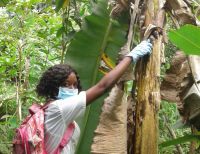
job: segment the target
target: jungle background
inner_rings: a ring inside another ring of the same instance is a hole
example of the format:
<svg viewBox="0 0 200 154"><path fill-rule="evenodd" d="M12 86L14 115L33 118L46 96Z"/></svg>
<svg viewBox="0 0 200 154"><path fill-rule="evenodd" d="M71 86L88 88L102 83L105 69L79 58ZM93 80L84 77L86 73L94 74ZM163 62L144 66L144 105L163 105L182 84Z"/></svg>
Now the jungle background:
<svg viewBox="0 0 200 154"><path fill-rule="evenodd" d="M170 69L172 60L175 54L178 50L188 48L175 43L177 35L173 36L173 30L178 29L187 24L191 24L187 30L175 31L183 37L188 30L190 35L196 30L199 32L194 34L200 37L198 19L200 19L200 0L168 1L134 1L76 0L0 0L0 88L0 153L5 154L11 153L12 141L15 131L23 119L28 113L28 109L33 102L42 103L46 101L36 96L35 90L38 80L42 73L50 66L61 63L67 63L73 66L79 72L84 90L93 85L107 72L114 67L118 60L128 52L142 40L144 33L142 29L143 20L146 20L146 25L152 22L151 20L157 13L144 16L143 11L143 6L149 6L159 10L158 8L165 8L166 13L163 18L158 18L158 26L163 28L162 37L158 39L165 48L158 48L154 53L162 51L159 59L151 60L160 63L159 83L156 87L160 87L161 83L165 78L166 72ZM155 125L158 129L148 126L149 131L156 130L156 136L152 138L152 143L155 139L157 153L165 154L178 153L200 153L199 148L199 132L194 126L181 124L183 118L176 102L161 100L159 104L155 104ZM131 104L131 107L125 107L126 116L121 116L126 120L127 131L124 135L127 142L124 146L127 153L146 153L140 151L134 150L134 133L138 125L133 118L137 116L136 105L133 103L141 101L134 101L135 93L134 89L138 89L138 100L142 94L139 89L141 85L135 84L134 78L130 74L134 74L132 67L129 69L129 75L120 80L123 84L124 95L119 94L127 99L124 99ZM86 154L91 152L95 154L94 137L99 132L93 133L101 122L100 115L102 115L101 108L105 98L109 95L107 94L99 99L92 105L88 107L85 118L79 121L82 131L80 142L77 148L77 153ZM141 60L135 67L138 76L143 75L141 65L147 62ZM196 43L197 52L187 52L186 55L200 54L200 44ZM172 31L170 40L168 40L168 33ZM188 37L188 42L195 41ZM121 134L116 131L115 136ZM147 22L148 16L152 17ZM187 15L190 17L188 22ZM162 20L163 24L159 24Z"/></svg>

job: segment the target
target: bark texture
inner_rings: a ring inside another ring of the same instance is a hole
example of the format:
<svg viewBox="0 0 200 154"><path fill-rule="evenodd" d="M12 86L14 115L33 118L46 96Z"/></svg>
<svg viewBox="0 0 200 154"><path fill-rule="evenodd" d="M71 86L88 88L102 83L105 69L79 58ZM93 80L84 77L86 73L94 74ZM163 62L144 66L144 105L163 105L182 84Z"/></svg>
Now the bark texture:
<svg viewBox="0 0 200 154"><path fill-rule="evenodd" d="M158 133L157 112L159 107L160 99L160 57L161 53L160 52L162 48L162 38L160 35L159 38L155 41L153 45L153 49L152 53L150 57L146 57L141 60L137 63L136 72L137 87L136 110L136 120L135 118L136 124L135 137L134 154L157 154L157 137ZM163 4L162 1L156 0L152 1L150 0L146 0L144 7L145 21L145 25L153 24L160 27L163 27L165 16L165 12L162 8Z"/></svg>

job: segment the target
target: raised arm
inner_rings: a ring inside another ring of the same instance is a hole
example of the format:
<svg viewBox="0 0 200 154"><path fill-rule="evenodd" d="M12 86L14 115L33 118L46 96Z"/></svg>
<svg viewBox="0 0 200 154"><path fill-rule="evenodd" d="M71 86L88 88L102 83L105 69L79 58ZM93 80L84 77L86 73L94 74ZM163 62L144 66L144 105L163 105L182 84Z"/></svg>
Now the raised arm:
<svg viewBox="0 0 200 154"><path fill-rule="evenodd" d="M90 88L86 91L86 102L88 106L93 100L94 100L100 96L109 88L115 84L118 80L124 73L128 67L132 62L135 63L141 57L147 54L149 54L151 53L152 45L149 40L147 41L143 41L138 45L126 56L123 59L117 66L102 78L97 84Z"/></svg>

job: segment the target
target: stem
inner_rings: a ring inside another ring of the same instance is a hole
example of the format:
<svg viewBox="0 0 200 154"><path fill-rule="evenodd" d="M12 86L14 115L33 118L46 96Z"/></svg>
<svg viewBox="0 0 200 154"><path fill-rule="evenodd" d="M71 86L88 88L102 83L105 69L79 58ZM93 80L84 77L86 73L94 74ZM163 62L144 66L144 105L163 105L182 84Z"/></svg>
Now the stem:
<svg viewBox="0 0 200 154"><path fill-rule="evenodd" d="M17 110L20 121L22 120L21 111L21 104L20 99L19 96L20 98L19 92L20 94L19 89L19 84L17 80L16 78L16 96Z"/></svg>
<svg viewBox="0 0 200 154"><path fill-rule="evenodd" d="M163 116L165 123L166 126L170 134L173 139L176 139L176 135L174 131L167 122L168 121L166 115L163 115ZM180 154L184 154L182 149L180 145L180 144L176 145L175 145L178 153Z"/></svg>
<svg viewBox="0 0 200 154"><path fill-rule="evenodd" d="M46 51L48 51L46 55L45 63L46 64L44 65L46 70L48 58L50 52L49 51L49 47L48 45L48 50ZM48 44L50 44L50 42L51 41L47 40Z"/></svg>
<svg viewBox="0 0 200 154"><path fill-rule="evenodd" d="M65 9L65 12L63 14L62 24L64 28L64 31L62 33L62 45L61 60L61 64L65 63L64 62L64 56L65 54L67 41L65 41L66 37L65 39L66 35L67 31L68 33L68 26L69 12L70 9ZM70 7L70 2L69 5Z"/></svg>
<svg viewBox="0 0 200 154"><path fill-rule="evenodd" d="M25 91L27 91L29 83L29 78L30 64L30 57L26 57L25 62L25 71L24 75L25 73L24 78L24 82L22 86L23 88L22 93ZM26 94L25 97L22 98L21 94L20 96L22 99L23 103L25 103L26 105L27 99Z"/></svg>
<svg viewBox="0 0 200 154"><path fill-rule="evenodd" d="M195 150L197 145L197 142L195 141L191 141L190 147L189 154L195 154ZM198 130L194 127L192 126L191 128L192 134L197 134L198 132Z"/></svg>
<svg viewBox="0 0 200 154"><path fill-rule="evenodd" d="M131 18L129 30L127 41L127 50L130 51L132 39L133 37L133 28L136 18L136 16L138 12L139 0L136 0L135 5L133 6L135 6L133 11L132 9L132 13L130 9L131 17Z"/></svg>
<svg viewBox="0 0 200 154"><path fill-rule="evenodd" d="M175 19L170 11L167 12L175 25L176 28L180 28L180 26L177 20Z"/></svg>
<svg viewBox="0 0 200 154"><path fill-rule="evenodd" d="M16 83L17 89L16 88L17 95L17 99L16 97L18 107L18 111L19 119L22 120L21 104L20 97L21 86L22 74L22 48L20 44L18 47L19 61L19 73L18 71L19 75L19 80L16 79Z"/></svg>
<svg viewBox="0 0 200 154"><path fill-rule="evenodd" d="M109 33L110 33L112 26L111 18L108 25L108 27L104 36L103 41L101 47L100 46L101 52L100 50L101 53L104 52L107 42Z"/></svg>
<svg viewBox="0 0 200 154"><path fill-rule="evenodd" d="M111 20L110 19L108 26L108 27L105 33L102 44L100 48L100 54L98 55L100 55L97 60L98 61L100 62L102 53L104 52L107 42L108 36L111 30L112 24ZM96 77L98 73L98 71L99 63L96 63L95 70L94 71L94 75L92 80L92 84L94 85L96 81Z"/></svg>
<svg viewBox="0 0 200 154"><path fill-rule="evenodd" d="M81 27L81 24L79 16L79 12L77 7L76 0L73 0L74 4L74 10L75 8L74 15L74 16L78 25Z"/></svg>

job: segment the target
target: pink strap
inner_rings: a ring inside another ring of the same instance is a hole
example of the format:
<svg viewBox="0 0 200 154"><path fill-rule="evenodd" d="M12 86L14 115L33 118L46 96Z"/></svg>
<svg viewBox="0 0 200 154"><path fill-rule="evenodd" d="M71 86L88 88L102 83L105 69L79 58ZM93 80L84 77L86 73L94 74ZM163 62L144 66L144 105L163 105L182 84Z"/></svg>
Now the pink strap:
<svg viewBox="0 0 200 154"><path fill-rule="evenodd" d="M45 110L46 108L47 110L48 106L52 101L49 101L43 105L36 104L32 104L30 108L29 109L29 113L32 115L39 111L41 109Z"/></svg>
<svg viewBox="0 0 200 154"><path fill-rule="evenodd" d="M41 105L37 104L32 104L30 108L29 109L29 113L32 115L39 111L41 109Z"/></svg>
<svg viewBox="0 0 200 154"><path fill-rule="evenodd" d="M20 135L21 133L22 141L24 144L23 143L26 153L27 154L31 154L29 145L27 139L27 132L25 128L20 130L19 128Z"/></svg>
<svg viewBox="0 0 200 154"><path fill-rule="evenodd" d="M62 139L59 145L55 151L54 154L60 154L63 148L67 145L73 134L75 127L75 125L73 121L72 123L70 123L66 130Z"/></svg>

